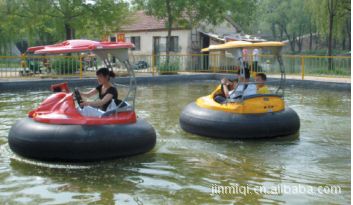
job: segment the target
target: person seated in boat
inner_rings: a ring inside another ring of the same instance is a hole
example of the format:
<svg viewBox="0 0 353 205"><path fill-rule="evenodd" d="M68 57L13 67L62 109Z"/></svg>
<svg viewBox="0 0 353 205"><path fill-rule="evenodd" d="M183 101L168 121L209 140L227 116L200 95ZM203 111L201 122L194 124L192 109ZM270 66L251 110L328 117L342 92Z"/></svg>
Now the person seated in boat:
<svg viewBox="0 0 353 205"><path fill-rule="evenodd" d="M238 83L238 79L231 80L229 79L223 78L221 81L221 85L222 95L219 95L215 96L215 101L219 103L221 103L225 102L226 98L230 98L230 96L234 95Z"/></svg>
<svg viewBox="0 0 353 205"><path fill-rule="evenodd" d="M240 75L240 82L241 82L239 86L237 87L236 91L236 95L234 95L232 99L237 99L242 97L240 96L245 96L252 95L256 94L256 85L252 83L250 83L250 70L247 68L244 69L244 74L242 75Z"/></svg>
<svg viewBox="0 0 353 205"><path fill-rule="evenodd" d="M100 100L92 101L84 101L79 105L84 106L82 113L84 115L95 116L99 116L106 111L112 109L116 108L116 106L120 105L120 107L126 106L126 103L118 99L118 92L117 90L110 81L110 79L115 77L115 73L107 68L101 68L96 71L96 74L99 85L95 88L87 92L80 92L81 96L87 98L91 97L98 94ZM97 110L97 113L92 112L93 110Z"/></svg>
<svg viewBox="0 0 353 205"><path fill-rule="evenodd" d="M257 73L255 79L257 90L257 94L266 94L270 93L267 86L266 87L265 83L267 79L267 77L265 73Z"/></svg>
<svg viewBox="0 0 353 205"><path fill-rule="evenodd" d="M230 92L229 91L229 96L221 97L223 96L216 96L215 101L221 104L227 102L227 99L229 99L228 101L232 102L232 101L241 99L243 95L244 96L254 95L257 94L257 87L254 83L250 83L250 70L246 68L245 67L243 75L239 75L239 85L235 86L235 89ZM226 85L230 83L229 79L223 79L221 80L222 84ZM264 81L261 81L263 86ZM263 76L262 76L258 78L260 79L261 77L261 80Z"/></svg>

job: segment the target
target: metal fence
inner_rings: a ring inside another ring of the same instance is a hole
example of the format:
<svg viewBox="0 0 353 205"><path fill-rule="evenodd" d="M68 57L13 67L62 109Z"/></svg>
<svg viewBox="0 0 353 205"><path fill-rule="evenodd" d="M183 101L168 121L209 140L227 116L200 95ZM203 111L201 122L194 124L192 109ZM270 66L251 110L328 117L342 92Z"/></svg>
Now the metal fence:
<svg viewBox="0 0 353 205"><path fill-rule="evenodd" d="M49 78L72 77L90 77L95 76L95 70L104 64L94 56L84 56L74 55L72 56L0 56L0 78L4 79L31 78ZM161 74L191 72L211 72L230 73L235 72L239 67L236 61L233 57L226 54L186 54L184 55L129 55L130 61L136 73L149 73L153 75ZM346 77L350 77L351 73L351 56L312 56L290 55L284 55L283 57L286 73L290 75L300 75L303 80L305 76L330 76L335 77L339 76ZM268 55L260 55L259 58L257 70L263 72L270 74L279 74L279 66L274 56ZM124 75L127 73L123 66L117 60L113 58L112 63L114 71L118 74ZM254 69L255 64L250 58L249 64L251 69ZM329 68L329 58L332 62L332 67Z"/></svg>

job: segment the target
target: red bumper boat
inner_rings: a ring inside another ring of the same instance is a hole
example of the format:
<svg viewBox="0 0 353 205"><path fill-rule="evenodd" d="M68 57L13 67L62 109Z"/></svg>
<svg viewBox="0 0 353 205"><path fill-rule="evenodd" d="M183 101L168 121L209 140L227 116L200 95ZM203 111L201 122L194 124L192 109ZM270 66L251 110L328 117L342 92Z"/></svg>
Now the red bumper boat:
<svg viewBox="0 0 353 205"><path fill-rule="evenodd" d="M130 75L129 91L124 100L127 106L106 112L99 117L91 117L83 116L75 105L75 99L79 102L81 98L78 92L70 93L66 84L61 84L59 91L65 91L55 93L50 96L41 103L39 107L29 113L27 118L22 119L16 122L12 127L9 133L9 144L11 149L18 154L25 157L43 160L58 161L88 161L109 159L118 157L134 155L146 152L150 150L155 146L156 140L156 135L154 129L150 124L136 116L134 109L136 86L133 70L128 61L127 50L134 45L127 43L102 43L85 40L73 40L51 46L32 47L28 49L39 54L48 53L63 53L83 51L93 51L102 58L107 67L111 65L109 62L107 52L119 59L126 67Z"/></svg>

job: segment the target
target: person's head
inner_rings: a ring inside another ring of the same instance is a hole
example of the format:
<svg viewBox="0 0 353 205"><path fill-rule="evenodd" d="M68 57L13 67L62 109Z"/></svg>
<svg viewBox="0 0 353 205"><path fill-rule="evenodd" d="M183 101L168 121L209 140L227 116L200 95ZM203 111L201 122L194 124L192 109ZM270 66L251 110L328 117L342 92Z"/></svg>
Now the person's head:
<svg viewBox="0 0 353 205"><path fill-rule="evenodd" d="M266 74L262 73L257 73L255 78L255 82L256 82L260 84L264 84L267 79Z"/></svg>
<svg viewBox="0 0 353 205"><path fill-rule="evenodd" d="M103 84L107 82L109 82L111 76L113 78L115 77L115 73L112 71L111 71L107 68L103 67L103 68L98 69L96 72L97 79L99 83L99 84Z"/></svg>
<svg viewBox="0 0 353 205"><path fill-rule="evenodd" d="M237 77L236 79L232 79L228 80L232 83L229 85L229 89L232 90L237 86L239 80L238 79Z"/></svg>

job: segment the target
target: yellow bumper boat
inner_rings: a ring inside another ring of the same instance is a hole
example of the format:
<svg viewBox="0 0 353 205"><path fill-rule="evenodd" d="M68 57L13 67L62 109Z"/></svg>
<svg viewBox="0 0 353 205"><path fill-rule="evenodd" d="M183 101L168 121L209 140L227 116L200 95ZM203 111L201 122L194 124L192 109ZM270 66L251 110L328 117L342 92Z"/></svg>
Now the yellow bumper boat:
<svg viewBox="0 0 353 205"><path fill-rule="evenodd" d="M242 62L242 54L241 49L252 49L263 48L268 51L272 51L279 64L281 75L279 82L279 86L273 94L258 94L243 96L240 99L229 101L225 103L219 103L215 101L215 97L222 94L221 86L219 86L209 95L199 98L185 107L180 116L180 124L182 129L188 132L204 136L219 138L247 139L262 138L268 138L286 136L297 133L300 127L300 119L296 112L292 109L285 106L284 98L285 76L285 72L283 62L280 53L280 49L285 45L281 42L260 42L262 43L238 42L234 41L218 45L212 45L208 48L202 50L207 52L218 51L229 51L235 58L239 60L240 66L243 71L246 64Z"/></svg>

